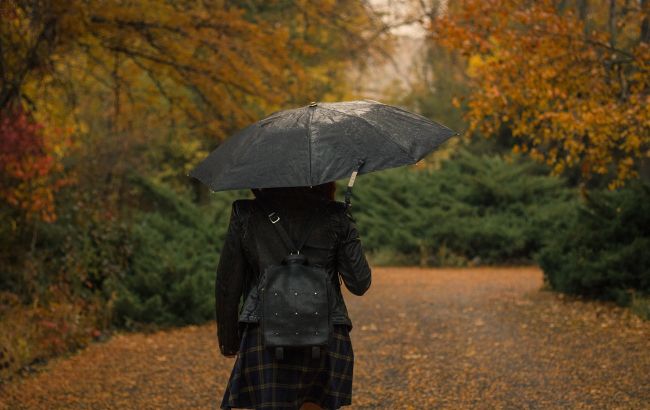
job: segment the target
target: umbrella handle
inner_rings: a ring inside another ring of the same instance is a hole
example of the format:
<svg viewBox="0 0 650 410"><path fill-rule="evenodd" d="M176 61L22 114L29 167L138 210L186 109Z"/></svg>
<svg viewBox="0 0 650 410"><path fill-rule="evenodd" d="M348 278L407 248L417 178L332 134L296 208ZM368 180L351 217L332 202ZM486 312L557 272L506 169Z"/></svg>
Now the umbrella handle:
<svg viewBox="0 0 650 410"><path fill-rule="evenodd" d="M356 169L353 171L350 177L345 194L345 204L348 209L351 207L351 199L352 189L356 179L356 177L360 169L366 161L363 159L359 159Z"/></svg>

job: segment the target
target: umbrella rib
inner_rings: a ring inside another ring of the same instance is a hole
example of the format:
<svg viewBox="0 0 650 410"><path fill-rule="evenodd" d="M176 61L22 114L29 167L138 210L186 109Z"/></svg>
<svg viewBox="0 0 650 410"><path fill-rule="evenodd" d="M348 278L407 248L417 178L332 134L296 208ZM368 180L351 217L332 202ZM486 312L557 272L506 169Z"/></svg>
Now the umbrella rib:
<svg viewBox="0 0 650 410"><path fill-rule="evenodd" d="M312 154L311 133L311 124L314 111L315 110L307 108L309 109L309 116L307 122L307 129L308 147L308 151L309 173L309 179L310 185L313 183L312 178L312 163L311 158Z"/></svg>
<svg viewBox="0 0 650 410"><path fill-rule="evenodd" d="M345 115L353 118L357 118L361 120L367 124L371 127L377 130L378 134L382 136L385 139L391 142L395 145L402 151L406 154L406 156L412 160L412 161L417 162L417 160L413 158L405 147L398 143L389 136L385 134L382 130L375 126L363 117L357 115L353 115L345 112L330 108L319 105L319 108L327 109L327 110Z"/></svg>

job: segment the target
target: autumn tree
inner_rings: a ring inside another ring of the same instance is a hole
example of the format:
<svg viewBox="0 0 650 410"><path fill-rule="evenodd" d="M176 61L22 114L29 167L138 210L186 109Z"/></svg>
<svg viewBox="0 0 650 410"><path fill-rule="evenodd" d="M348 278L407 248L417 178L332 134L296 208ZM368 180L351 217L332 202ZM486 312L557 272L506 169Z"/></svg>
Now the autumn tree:
<svg viewBox="0 0 650 410"><path fill-rule="evenodd" d="M633 1L584 1L463 0L451 3L448 9L431 20L429 27L432 40L450 49L459 50L468 59L468 72L472 89L467 101L469 129L490 136L507 129L517 140L514 150L523 152L552 166L555 173L560 173L569 168L578 167L586 179L594 175L602 175L610 181L610 188L638 175L640 164L650 158L650 4L647 0Z"/></svg>
<svg viewBox="0 0 650 410"><path fill-rule="evenodd" d="M172 115L213 131L221 138L228 127L239 127L256 118L255 109L264 111L282 106L288 99L310 96L304 91L322 80L315 72L310 77L304 68L321 65L331 72L342 70L335 66L371 49L368 42L381 29L380 24L362 2L342 6L336 2L278 1L263 2L181 1L171 3L158 1L89 3L81 1L38 0L10 2L5 8L2 29L2 86L0 90L0 109L16 96L34 100L38 95L38 87L27 92L27 83L33 80L45 84L49 76L55 80L53 85L66 86L90 78L114 91L113 108L115 116L134 108L140 115L144 108L134 103L170 109L160 113L167 118Z"/></svg>
<svg viewBox="0 0 650 410"><path fill-rule="evenodd" d="M72 137L76 159L68 162L78 167L86 167L79 175L89 186L93 180L107 181L105 193L120 192L126 187L121 177L128 168L160 175L184 175L216 142L261 116L282 107L340 95L343 87L331 85L343 79L347 64L370 49L368 41L384 34L378 20L364 2L346 3L343 8L339 2L282 1L246 2L213 0L164 2L153 0L126 2L118 0L99 2L48 0L2 1L0 28L0 112L19 105L42 125L46 134L52 129L64 130L62 138ZM84 158L93 158L93 170Z"/></svg>

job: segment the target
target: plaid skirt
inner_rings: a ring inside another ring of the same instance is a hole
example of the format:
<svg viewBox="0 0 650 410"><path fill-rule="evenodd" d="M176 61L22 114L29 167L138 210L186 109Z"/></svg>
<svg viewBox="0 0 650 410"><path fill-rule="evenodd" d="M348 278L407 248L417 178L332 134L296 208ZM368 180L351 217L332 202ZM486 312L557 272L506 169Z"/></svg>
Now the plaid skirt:
<svg viewBox="0 0 650 410"><path fill-rule="evenodd" d="M269 409L299 409L304 402L312 402L326 409L337 409L342 406L351 404L351 400L354 357L348 328L344 325L334 325L326 355L322 353L318 359L312 358L311 348L284 348L284 358L277 361L273 349L264 349L261 328L256 324L247 324L244 329L239 350L221 405L221 409L240 408Z"/></svg>

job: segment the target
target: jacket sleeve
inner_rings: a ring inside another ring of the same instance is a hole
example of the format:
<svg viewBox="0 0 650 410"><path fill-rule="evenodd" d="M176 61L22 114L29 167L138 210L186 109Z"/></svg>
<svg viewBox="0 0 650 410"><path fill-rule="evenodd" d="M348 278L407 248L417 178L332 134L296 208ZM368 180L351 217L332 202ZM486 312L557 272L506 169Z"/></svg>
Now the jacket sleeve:
<svg viewBox="0 0 650 410"><path fill-rule="evenodd" d="M345 285L351 293L361 296L367 291L371 284L371 271L362 248L361 242L355 221L347 209L338 213L339 229L339 235L340 239L337 251L337 259L338 269Z"/></svg>
<svg viewBox="0 0 650 410"><path fill-rule="evenodd" d="M243 291L243 285L248 266L242 243L243 232L236 202L232 206L230 220L216 272L215 289L215 297L217 332L221 354L231 356L237 353L240 341L238 325L238 313L240 297Z"/></svg>

